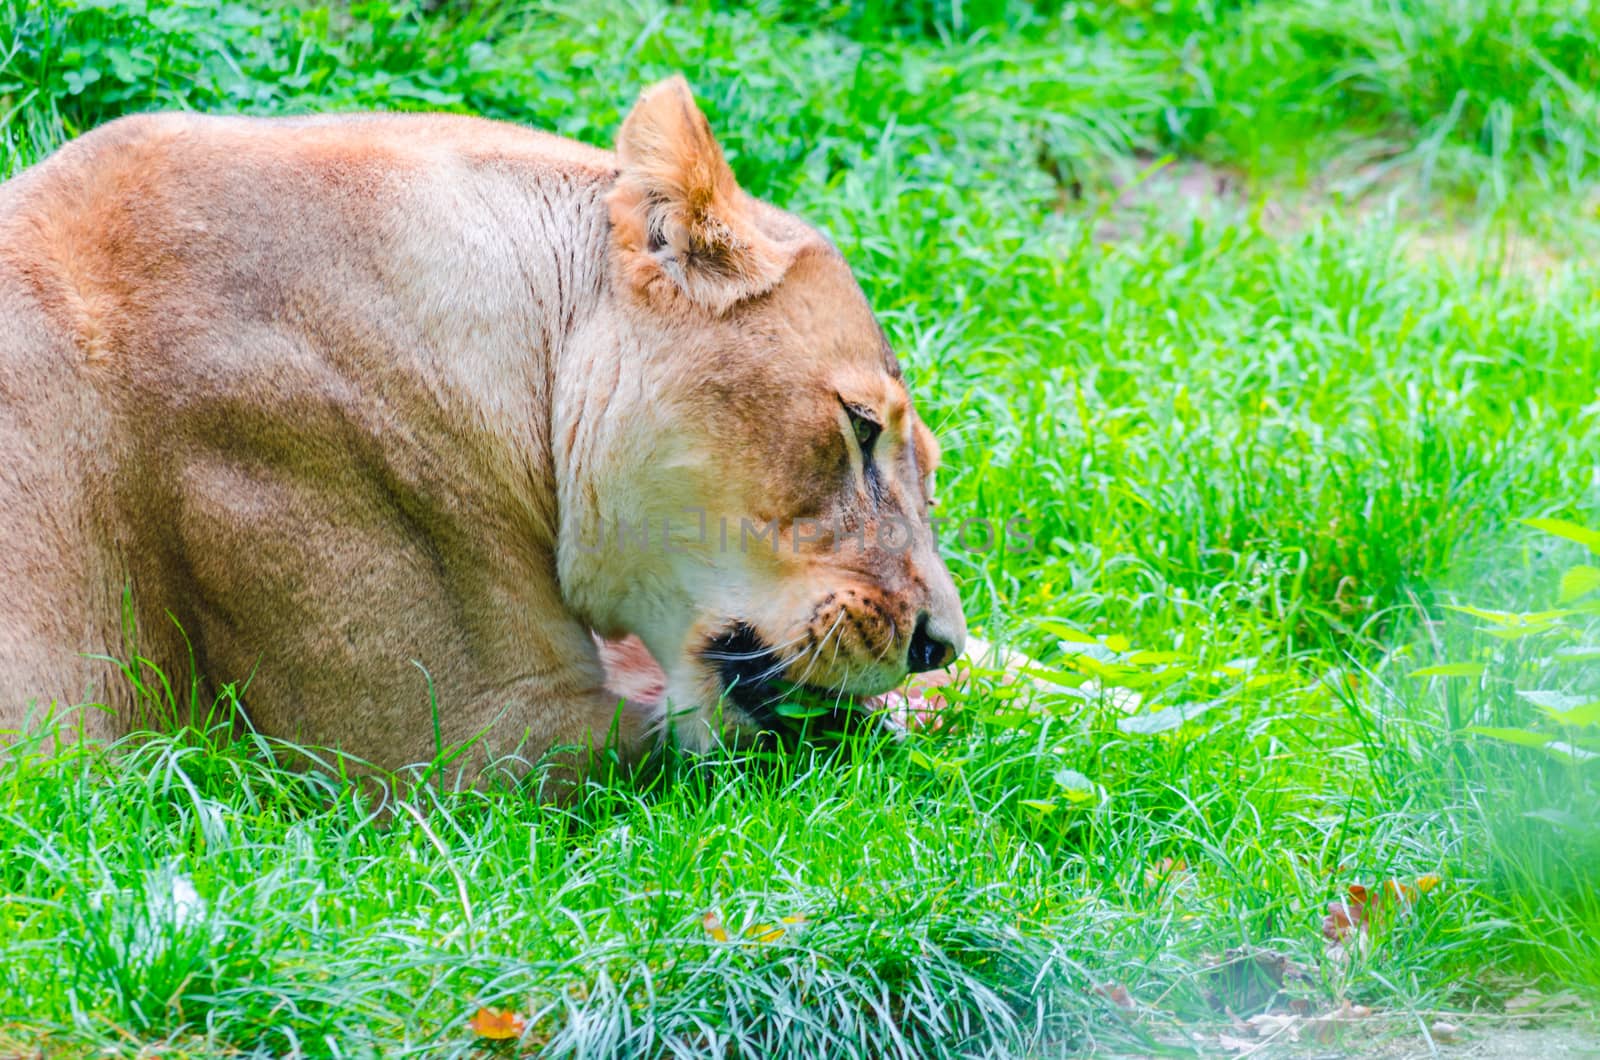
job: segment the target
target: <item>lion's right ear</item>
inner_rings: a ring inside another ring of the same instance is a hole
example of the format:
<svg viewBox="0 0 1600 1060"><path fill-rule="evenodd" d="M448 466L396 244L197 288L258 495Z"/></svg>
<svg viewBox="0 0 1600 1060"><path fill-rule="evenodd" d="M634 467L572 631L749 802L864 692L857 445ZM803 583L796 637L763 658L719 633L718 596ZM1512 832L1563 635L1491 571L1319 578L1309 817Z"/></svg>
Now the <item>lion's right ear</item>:
<svg viewBox="0 0 1600 1060"><path fill-rule="evenodd" d="M618 133L619 175L608 199L614 243L629 282L646 293L667 282L696 304L719 314L741 301L766 292L780 280L793 258L793 251L764 234L756 224L749 199L740 188L685 80L677 75L644 91Z"/></svg>

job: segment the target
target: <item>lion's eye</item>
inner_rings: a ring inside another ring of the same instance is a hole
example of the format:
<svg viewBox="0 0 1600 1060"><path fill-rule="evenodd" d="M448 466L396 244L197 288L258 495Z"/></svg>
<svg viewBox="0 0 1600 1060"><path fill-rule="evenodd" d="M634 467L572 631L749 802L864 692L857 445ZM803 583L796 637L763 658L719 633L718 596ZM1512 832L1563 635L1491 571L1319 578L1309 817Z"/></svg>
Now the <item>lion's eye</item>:
<svg viewBox="0 0 1600 1060"><path fill-rule="evenodd" d="M877 439L881 433L881 425L854 409L847 409L852 425L854 435L864 456L870 454Z"/></svg>

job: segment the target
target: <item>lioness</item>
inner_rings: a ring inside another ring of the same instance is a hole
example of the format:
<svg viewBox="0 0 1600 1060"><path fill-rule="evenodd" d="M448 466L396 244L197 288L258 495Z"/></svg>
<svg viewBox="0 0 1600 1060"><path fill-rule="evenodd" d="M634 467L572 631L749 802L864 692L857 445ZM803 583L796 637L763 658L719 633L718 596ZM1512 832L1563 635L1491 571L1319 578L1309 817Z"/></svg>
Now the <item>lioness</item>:
<svg viewBox="0 0 1600 1060"><path fill-rule="evenodd" d="M139 653L173 674L244 680L249 723L269 735L338 748L386 769L431 759L438 743L473 746L472 763L613 738L633 754L668 725L691 747L720 732L766 726L777 680L866 696L955 657L966 637L958 596L933 540L928 511L937 445L915 413L895 358L841 255L810 226L742 192L682 78L646 90L622 126L615 154L502 123L440 114L263 119L157 114L112 121L0 187L0 731L18 729L40 704L102 702L87 731L113 737L134 723L127 691L101 656L125 651L129 618ZM666 672L666 704L619 710L591 636L637 635Z"/></svg>

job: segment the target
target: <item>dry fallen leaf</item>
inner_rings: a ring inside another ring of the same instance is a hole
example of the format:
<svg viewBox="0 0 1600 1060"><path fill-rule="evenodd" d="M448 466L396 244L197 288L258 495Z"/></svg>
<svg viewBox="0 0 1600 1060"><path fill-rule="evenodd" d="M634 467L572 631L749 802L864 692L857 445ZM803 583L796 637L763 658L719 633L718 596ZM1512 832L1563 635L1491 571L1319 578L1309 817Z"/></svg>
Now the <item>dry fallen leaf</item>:
<svg viewBox="0 0 1600 1060"><path fill-rule="evenodd" d="M790 915L781 918L777 923L753 923L742 932L743 937L759 943L772 943L781 939L792 930L799 928L806 923L806 917L802 915ZM717 942L729 942L731 935L719 912L711 910L702 915L702 924L708 935Z"/></svg>
<svg viewBox="0 0 1600 1060"><path fill-rule="evenodd" d="M1305 1032L1311 1035L1313 1040L1324 1043L1337 1039L1346 1027L1352 1024L1372 1017L1372 1010L1366 1006L1354 1005L1346 1000L1339 1010L1306 1020Z"/></svg>
<svg viewBox="0 0 1600 1060"><path fill-rule="evenodd" d="M1264 1043L1270 1041L1299 1042L1305 1037L1320 1043L1334 1041L1349 1027L1372 1016L1372 1010L1365 1006L1354 1005L1347 1001L1338 1009L1316 1017L1302 1016L1286 1013L1262 1013L1244 1021L1243 1027Z"/></svg>
<svg viewBox="0 0 1600 1060"><path fill-rule="evenodd" d="M1391 908L1410 909L1420 896L1433 890L1442 882L1438 874L1425 874L1409 884L1393 879L1385 880L1375 891L1361 884L1349 884L1345 898L1329 903L1322 925L1322 935L1332 943L1342 943L1352 932L1359 934L1367 931L1372 921L1386 915Z"/></svg>
<svg viewBox="0 0 1600 1060"><path fill-rule="evenodd" d="M1290 1014L1263 1013L1252 1017L1244 1022L1256 1036L1264 1039L1277 1037L1287 1034L1290 1041L1297 1041L1301 1025L1306 1022L1300 1017Z"/></svg>
<svg viewBox="0 0 1600 1060"><path fill-rule="evenodd" d="M1146 867L1144 877L1147 886L1154 887L1172 878L1182 876L1188 872L1188 867L1185 860L1165 857L1154 864Z"/></svg>
<svg viewBox="0 0 1600 1060"><path fill-rule="evenodd" d="M720 942L727 942L729 937L721 916L716 910L706 911L702 918L703 927L713 940Z"/></svg>
<svg viewBox="0 0 1600 1060"><path fill-rule="evenodd" d="M491 1040L511 1040L520 1038L526 1029L526 1020L519 1014L511 1011L482 1006L468 1021L469 1027L478 1037Z"/></svg>
<svg viewBox="0 0 1600 1060"><path fill-rule="evenodd" d="M1364 930L1366 925L1366 901L1365 888L1355 885L1350 888L1350 898L1329 903L1322 925L1322 933L1325 938L1333 942L1340 942L1352 931L1358 932Z"/></svg>
<svg viewBox="0 0 1600 1060"><path fill-rule="evenodd" d="M755 941L763 943L770 943L778 941L786 935L788 931L804 924L806 919L803 915L793 915L783 917L778 924L756 923L745 930L745 936Z"/></svg>
<svg viewBox="0 0 1600 1060"><path fill-rule="evenodd" d="M1092 992L1098 996L1110 1002L1118 1008L1126 1010L1132 1010L1137 1006L1127 988L1121 984L1103 984L1092 987Z"/></svg>

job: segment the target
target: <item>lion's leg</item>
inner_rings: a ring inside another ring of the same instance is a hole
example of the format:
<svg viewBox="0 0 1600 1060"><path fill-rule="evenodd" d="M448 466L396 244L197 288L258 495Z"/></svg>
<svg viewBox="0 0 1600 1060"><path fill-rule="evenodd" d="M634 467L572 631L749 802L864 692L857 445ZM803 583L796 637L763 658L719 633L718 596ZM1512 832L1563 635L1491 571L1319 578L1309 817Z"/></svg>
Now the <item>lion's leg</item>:
<svg viewBox="0 0 1600 1060"><path fill-rule="evenodd" d="M94 465L100 419L80 389L81 364L73 360L74 348L53 331L14 274L0 267L0 448L0 633L0 745L10 742L21 729L37 730L48 718L72 714L59 728L65 737L75 730L96 738L117 735L118 718L105 709L72 710L86 704L105 704L115 688L113 667L88 656L113 651L108 635L116 631L116 613L103 610L114 603L101 581L104 556L96 544L84 483L85 469Z"/></svg>
<svg viewBox="0 0 1600 1060"><path fill-rule="evenodd" d="M17 734L50 726L63 738L88 737L108 740L125 732L127 689L108 658L117 656L118 604L114 594L97 582L96 553L87 534L78 532L70 495L65 489L46 498L0 483L0 540L5 543L6 556L0 563L0 745L16 738Z"/></svg>
<svg viewBox="0 0 1600 1060"><path fill-rule="evenodd" d="M110 739L120 734L119 716L106 695L113 676L109 665L65 648L71 641L59 629L21 630L14 621L0 618L0 747L25 734L52 730L55 738L71 741L81 736L96 739Z"/></svg>
<svg viewBox="0 0 1600 1060"><path fill-rule="evenodd" d="M605 688L565 691L552 686L566 681L551 674L527 677L482 694L465 703L440 704L441 732L428 771L447 775L449 786L492 783L496 775L517 781L534 773L543 798L564 799L585 778L619 769L626 774L640 765L657 743L659 700L640 693L649 676L627 666L621 671L607 667ZM616 689L619 678L627 690Z"/></svg>
<svg viewBox="0 0 1600 1060"><path fill-rule="evenodd" d="M399 517L391 491L352 468L259 468L218 457L191 464L182 476L184 494L176 522L194 614L193 634L212 682L237 682L249 722L262 734L302 745L335 749L385 772L420 767L455 784L474 784L485 773L528 772L554 748L599 747L614 739L624 760L636 759L647 737L647 719L639 709L618 710L618 696L605 691L605 672L588 627L566 608L552 573L537 552L516 541L499 540L483 526L464 533L446 521Z"/></svg>

